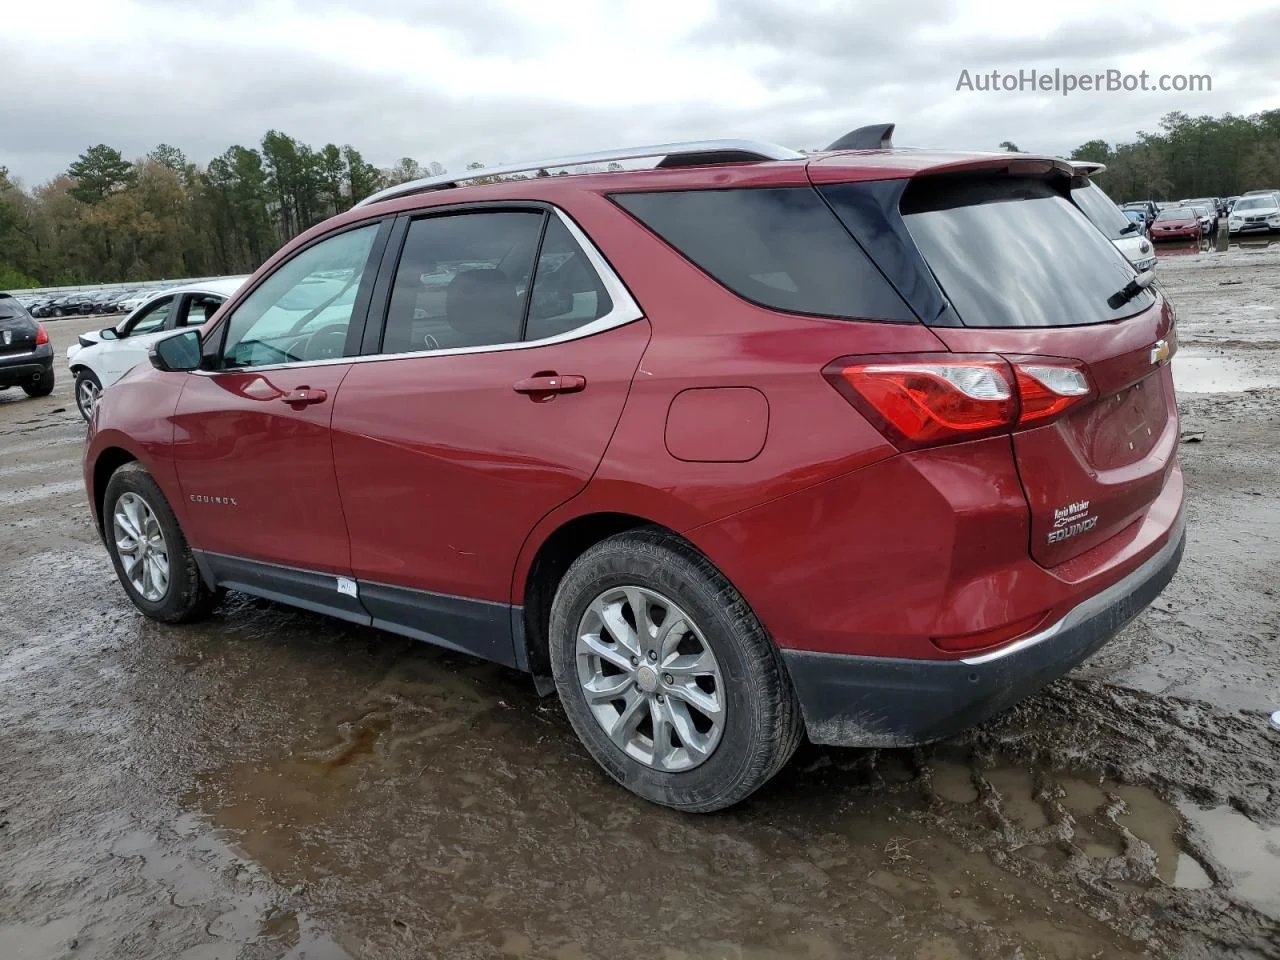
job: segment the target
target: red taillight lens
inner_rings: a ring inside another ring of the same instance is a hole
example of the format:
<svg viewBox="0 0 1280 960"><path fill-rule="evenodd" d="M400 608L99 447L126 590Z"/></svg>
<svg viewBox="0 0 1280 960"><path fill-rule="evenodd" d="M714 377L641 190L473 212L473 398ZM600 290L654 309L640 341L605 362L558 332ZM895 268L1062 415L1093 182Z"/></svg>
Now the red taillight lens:
<svg viewBox="0 0 1280 960"><path fill-rule="evenodd" d="M1040 426L1093 396L1094 391L1082 364L1074 360L1046 357L949 354L842 358L824 368L825 377L902 451L989 436L1022 426Z"/></svg>
<svg viewBox="0 0 1280 960"><path fill-rule="evenodd" d="M1088 398L1093 393L1087 377L1079 365L1062 362L1044 362L1029 360L1018 360L1013 362L1020 403L1019 425L1042 422L1057 416L1070 407Z"/></svg>
<svg viewBox="0 0 1280 960"><path fill-rule="evenodd" d="M42 345L49 342L49 337L45 329L42 324L37 323L37 333L35 341L36 345Z"/></svg>
<svg viewBox="0 0 1280 960"><path fill-rule="evenodd" d="M886 358L882 361L858 358L832 363L824 372L828 379L900 448L911 449L981 437L1008 430L1016 420L1018 406L1008 363L997 356L940 355Z"/></svg>

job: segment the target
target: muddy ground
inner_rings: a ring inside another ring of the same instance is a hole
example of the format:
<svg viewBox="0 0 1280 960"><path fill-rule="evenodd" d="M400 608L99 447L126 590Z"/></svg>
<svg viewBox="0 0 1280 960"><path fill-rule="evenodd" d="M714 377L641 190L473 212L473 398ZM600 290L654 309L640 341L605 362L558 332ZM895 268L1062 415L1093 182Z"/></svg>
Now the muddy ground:
<svg viewBox="0 0 1280 960"><path fill-rule="evenodd" d="M427 646L235 595L210 623L174 630L143 619L126 600L89 522L77 467L83 433L65 372L51 398L0 397L0 960L65 957L218 960L265 958L857 958L1280 957L1280 737L1266 723L1280 697L1280 246L1164 257L1159 274L1179 309L1182 349L1174 369L1189 393L1182 394L1190 542L1180 574L1155 605L1084 668L979 730L923 750L867 752L806 747L772 784L736 810L709 817L682 816L647 805L606 780L579 745L554 700L538 700L524 676ZM49 323L59 353L94 320Z"/></svg>

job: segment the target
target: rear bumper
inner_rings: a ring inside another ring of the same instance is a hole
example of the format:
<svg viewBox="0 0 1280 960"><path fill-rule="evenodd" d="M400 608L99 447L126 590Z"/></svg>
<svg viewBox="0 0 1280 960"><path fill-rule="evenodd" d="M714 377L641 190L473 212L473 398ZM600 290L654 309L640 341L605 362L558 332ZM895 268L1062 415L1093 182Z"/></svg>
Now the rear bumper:
<svg viewBox="0 0 1280 960"><path fill-rule="evenodd" d="M53 350L48 344L42 344L30 352L6 356L0 354L0 386L11 386L29 383L36 378L53 377Z"/></svg>
<svg viewBox="0 0 1280 960"><path fill-rule="evenodd" d="M1185 524L1180 517L1162 549L1118 582L1081 602L1052 626L1001 649L963 660L945 661L859 656L785 649L781 651L801 703L809 737L814 743L866 747L900 747L937 740L975 725L1033 693L1086 659L1154 600L1172 578L1180 562L1185 544Z"/></svg>

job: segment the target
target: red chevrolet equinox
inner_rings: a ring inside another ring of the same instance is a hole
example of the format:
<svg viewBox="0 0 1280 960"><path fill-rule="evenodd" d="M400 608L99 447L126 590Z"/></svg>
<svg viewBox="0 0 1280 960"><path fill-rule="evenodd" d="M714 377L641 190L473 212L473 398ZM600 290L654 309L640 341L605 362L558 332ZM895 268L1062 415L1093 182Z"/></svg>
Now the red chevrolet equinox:
<svg viewBox="0 0 1280 960"><path fill-rule="evenodd" d="M1173 309L1071 202L1071 166L1053 158L897 149L864 128L814 156L745 140L672 144L444 176L393 187L301 235L273 257L203 326L158 341L146 363L105 391L90 423L83 473L93 513L126 594L150 618L177 623L206 615L232 589L428 641L532 673L540 693L556 692L576 733L609 776L648 800L693 812L721 809L745 798L785 766L803 734L818 744L893 748L947 737L1018 701L1088 657L1157 595L1174 575L1184 543L1177 417L1169 361L1176 347Z"/></svg>

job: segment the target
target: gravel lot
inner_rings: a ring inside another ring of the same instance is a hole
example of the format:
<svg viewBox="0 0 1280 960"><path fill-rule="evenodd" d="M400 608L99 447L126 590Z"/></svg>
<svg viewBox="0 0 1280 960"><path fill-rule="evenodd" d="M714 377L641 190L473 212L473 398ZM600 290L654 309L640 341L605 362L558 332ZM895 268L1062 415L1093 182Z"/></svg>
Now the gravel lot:
<svg viewBox="0 0 1280 960"><path fill-rule="evenodd" d="M967 736L912 752L806 748L769 787L729 814L694 818L651 807L608 782L579 746L555 701L536 698L526 677L424 645L235 595L208 624L173 630L143 619L126 600L90 524L79 475L82 428L65 369L51 398L0 392L0 893L0 958L68 957L221 960L264 958L850 958L1280 957L1280 733L1268 731L1267 714L1280 707L1280 245L1161 258L1160 279L1179 309L1181 394L1190 537L1181 572L1152 609L1071 677ZM60 357L78 333L104 325L95 317L47 324Z"/></svg>

